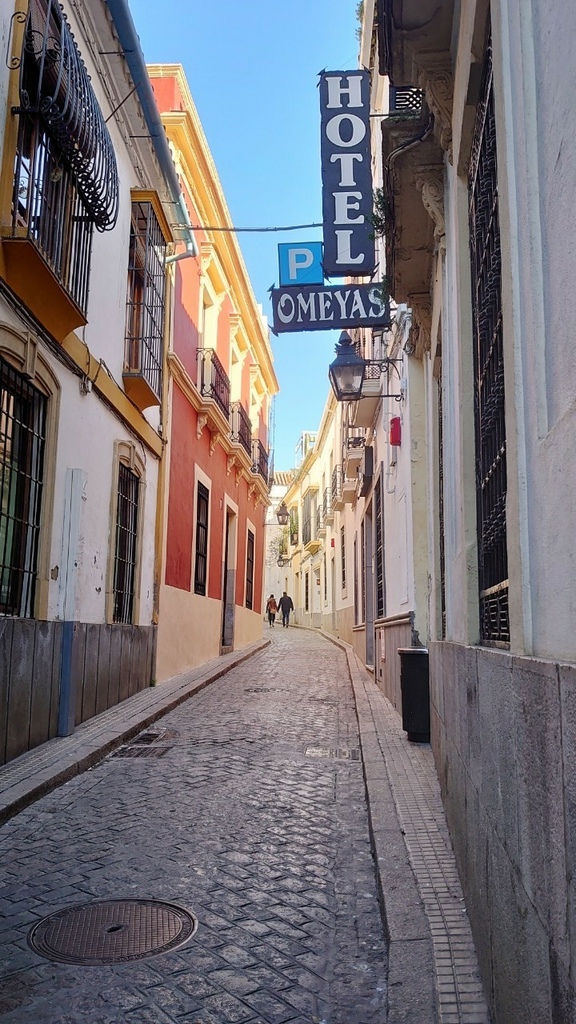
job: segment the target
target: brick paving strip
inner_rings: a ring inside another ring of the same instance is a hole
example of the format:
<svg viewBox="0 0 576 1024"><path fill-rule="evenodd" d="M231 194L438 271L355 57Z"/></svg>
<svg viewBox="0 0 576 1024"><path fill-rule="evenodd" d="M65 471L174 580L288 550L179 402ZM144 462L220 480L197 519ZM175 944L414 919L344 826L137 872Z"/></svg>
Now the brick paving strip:
<svg viewBox="0 0 576 1024"><path fill-rule="evenodd" d="M489 1024L490 1018L482 987L475 948L445 818L430 744L413 744L405 738L400 717L351 650L346 651L356 701L375 856L377 860L383 906L389 937L389 1024L439 1020L440 1024ZM406 885L406 855L417 885L412 889ZM435 974L436 996L430 991L431 965ZM382 797L389 788L393 803L393 810ZM437 1018L431 1002L436 1001Z"/></svg>

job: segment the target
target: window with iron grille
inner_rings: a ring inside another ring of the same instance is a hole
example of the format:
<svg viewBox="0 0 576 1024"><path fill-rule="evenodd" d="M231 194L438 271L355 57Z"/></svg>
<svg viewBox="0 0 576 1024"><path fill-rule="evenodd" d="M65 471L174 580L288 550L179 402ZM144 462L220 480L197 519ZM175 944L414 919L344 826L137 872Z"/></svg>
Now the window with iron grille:
<svg viewBox="0 0 576 1024"><path fill-rule="evenodd" d="M324 601L327 602L327 563L326 552L323 555L323 568L324 590Z"/></svg>
<svg viewBox="0 0 576 1024"><path fill-rule="evenodd" d="M446 590L445 567L445 534L444 511L444 440L442 375L440 374L438 381L438 457L439 461L438 468L438 516L439 538L439 551L441 631L440 639L446 639Z"/></svg>
<svg viewBox="0 0 576 1024"><path fill-rule="evenodd" d="M92 233L94 225L100 232L114 228L118 214L118 177L114 148L86 70L62 9L57 0L30 0L24 33L23 50L16 64L20 66L20 106L13 109L19 118L12 207L12 236L32 241L72 299L84 314L87 308Z"/></svg>
<svg viewBox="0 0 576 1024"><path fill-rule="evenodd" d="M310 598L309 589L309 574L310 573L306 572L305 577L305 598L304 603L305 611L309 611L309 596Z"/></svg>
<svg viewBox="0 0 576 1024"><path fill-rule="evenodd" d="M314 513L311 493L309 492L304 496L303 507L302 540L304 545L310 543L313 539L313 517Z"/></svg>
<svg viewBox="0 0 576 1024"><path fill-rule="evenodd" d="M249 529L247 539L246 579L246 607L252 610L253 606L254 567L255 557L255 540L254 533Z"/></svg>
<svg viewBox="0 0 576 1024"><path fill-rule="evenodd" d="M8 363L0 358L0 614L25 617L33 617L37 567L46 429L47 399Z"/></svg>
<svg viewBox="0 0 576 1024"><path fill-rule="evenodd" d="M165 274L164 267L165 241L151 203L139 201L132 204L132 210L129 257L126 321L125 364L126 372L139 374L146 380L155 396L160 400L161 394L165 296Z"/></svg>
<svg viewBox="0 0 576 1024"><path fill-rule="evenodd" d="M208 540L209 490L199 481L197 489L196 524L196 543L194 589L195 594L206 596L207 574Z"/></svg>
<svg viewBox="0 0 576 1024"><path fill-rule="evenodd" d="M340 541L341 563L341 584L343 590L346 585L346 562L345 539L345 528L341 526L340 533Z"/></svg>
<svg viewBox="0 0 576 1024"><path fill-rule="evenodd" d="M469 177L469 215L472 281L475 387L476 465L480 618L480 639L482 643L508 645L510 637L508 609L508 581L506 511L507 480L501 270L501 254L498 203L496 135L491 48L489 44L485 64L481 99L477 109Z"/></svg>
<svg viewBox="0 0 576 1024"><path fill-rule="evenodd" d="M362 560L361 571L361 622L366 622L366 582L365 559L365 523L362 519L361 528L361 556Z"/></svg>
<svg viewBox="0 0 576 1024"><path fill-rule="evenodd" d="M382 475L380 477L374 491L375 501L375 572L376 594L376 617L379 618L383 617L385 613L385 582L384 559L384 531L383 514L382 491Z"/></svg>
<svg viewBox="0 0 576 1024"><path fill-rule="evenodd" d="M359 612L358 589L358 547L357 538L355 535L353 549L354 567L353 565L354 573L354 624L359 625Z"/></svg>
<svg viewBox="0 0 576 1024"><path fill-rule="evenodd" d="M116 525L113 590L113 621L117 623L131 623L133 620L136 579L139 497L140 481L138 476L127 466L120 462L119 466Z"/></svg>

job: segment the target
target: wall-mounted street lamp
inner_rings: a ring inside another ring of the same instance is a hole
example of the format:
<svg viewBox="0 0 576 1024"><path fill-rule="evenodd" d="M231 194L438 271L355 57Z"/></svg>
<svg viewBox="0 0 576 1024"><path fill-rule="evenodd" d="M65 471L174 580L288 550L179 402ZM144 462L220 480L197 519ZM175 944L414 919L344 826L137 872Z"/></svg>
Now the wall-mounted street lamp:
<svg viewBox="0 0 576 1024"><path fill-rule="evenodd" d="M289 565L290 564L290 560L289 559L285 559L281 554L277 559L277 563L278 567L282 568Z"/></svg>
<svg viewBox="0 0 576 1024"><path fill-rule="evenodd" d="M400 381L400 374L397 364L402 361L393 359L387 357L381 360L365 360L357 352L354 344L348 332L343 331L340 335L336 348L336 359L330 364L328 374L337 401L358 401L362 396L362 388L368 367L378 367L381 374L384 373L386 377L386 391L380 396L384 398L391 397L398 401L402 399L402 394L390 393L389 375L391 370L395 372Z"/></svg>
<svg viewBox="0 0 576 1024"><path fill-rule="evenodd" d="M282 501L276 512L277 521L280 526L285 526L288 524L290 516L288 509L284 501Z"/></svg>

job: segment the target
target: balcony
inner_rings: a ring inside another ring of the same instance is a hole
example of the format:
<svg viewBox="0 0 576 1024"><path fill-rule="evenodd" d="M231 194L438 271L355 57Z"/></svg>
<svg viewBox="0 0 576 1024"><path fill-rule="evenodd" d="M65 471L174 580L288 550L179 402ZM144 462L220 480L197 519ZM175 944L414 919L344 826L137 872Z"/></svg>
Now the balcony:
<svg viewBox="0 0 576 1024"><path fill-rule="evenodd" d="M358 476L356 475L352 478L344 478L342 488L342 503L352 503L356 500L358 483Z"/></svg>
<svg viewBox="0 0 576 1024"><path fill-rule="evenodd" d="M230 381L214 349L206 348L198 350L199 372L199 390L202 398L214 403L228 422L230 417Z"/></svg>
<svg viewBox="0 0 576 1024"><path fill-rule="evenodd" d="M324 521L327 526L334 522L334 510L332 502L331 488L327 487L324 492L323 503Z"/></svg>
<svg viewBox="0 0 576 1024"><path fill-rule="evenodd" d="M369 365L366 369L365 377L362 387L362 397L356 403L351 403L350 418L351 425L368 429L372 426L380 404L382 388L382 376L380 367L376 365ZM362 454L361 450L360 459Z"/></svg>
<svg viewBox="0 0 576 1024"><path fill-rule="evenodd" d="M252 440L252 473L259 475L268 483L268 467L269 459L267 450L259 439Z"/></svg>
<svg viewBox="0 0 576 1024"><path fill-rule="evenodd" d="M239 401L232 403L230 417L230 437L233 442L239 444L251 459L252 455L252 429L250 417L247 412Z"/></svg>
<svg viewBox="0 0 576 1024"><path fill-rule="evenodd" d="M353 437L348 437L344 444L344 472L347 477L352 477L358 470L363 458L365 443L365 436L355 436Z"/></svg>
<svg viewBox="0 0 576 1024"><path fill-rule="evenodd" d="M326 532L326 527L323 507L319 506L316 513L316 536L317 538L325 536Z"/></svg>
<svg viewBox="0 0 576 1024"><path fill-rule="evenodd" d="M289 530L290 544L293 546L297 546L299 542L299 520L298 513L294 508L290 512Z"/></svg>
<svg viewBox="0 0 576 1024"><path fill-rule="evenodd" d="M307 551L313 554L321 547L321 541L313 536L313 522L312 517L308 519L304 520L302 534L303 544Z"/></svg>
<svg viewBox="0 0 576 1024"><path fill-rule="evenodd" d="M336 466L333 471L332 475L331 488L332 510L333 512L342 510L344 506L342 491L343 471L341 466Z"/></svg>

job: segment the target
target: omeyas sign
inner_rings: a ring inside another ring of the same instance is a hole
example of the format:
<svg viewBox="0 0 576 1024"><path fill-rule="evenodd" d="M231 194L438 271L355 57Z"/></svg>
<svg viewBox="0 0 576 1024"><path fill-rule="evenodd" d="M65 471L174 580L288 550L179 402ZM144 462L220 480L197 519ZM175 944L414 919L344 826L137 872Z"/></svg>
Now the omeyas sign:
<svg viewBox="0 0 576 1024"><path fill-rule="evenodd" d="M388 299L383 296L381 284L360 285L287 287L270 290L273 309L273 329L274 333L336 329L355 327L390 326L390 311Z"/></svg>

